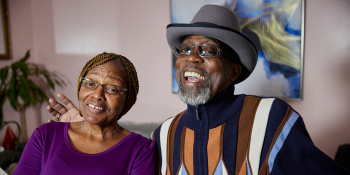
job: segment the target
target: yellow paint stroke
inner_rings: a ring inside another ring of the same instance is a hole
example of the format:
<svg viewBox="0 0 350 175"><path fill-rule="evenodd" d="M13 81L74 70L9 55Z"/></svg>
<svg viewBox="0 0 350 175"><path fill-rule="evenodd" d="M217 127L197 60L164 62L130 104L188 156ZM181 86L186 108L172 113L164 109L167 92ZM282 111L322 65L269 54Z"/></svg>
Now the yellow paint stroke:
<svg viewBox="0 0 350 175"><path fill-rule="evenodd" d="M300 69L301 53L300 36L288 33L284 30L286 26L289 22L299 5L300 1L290 0L285 0L281 2L277 1L278 2L267 3L263 6L258 8L247 9L239 11L235 11L237 14L248 11L262 10L265 12L250 18L244 18L239 16L242 22L241 28L247 27L259 37L259 41L263 51L265 58L269 61L273 63L285 65L296 69ZM273 9L274 6L278 6L278 9ZM237 4L238 0L235 0L234 5ZM233 10L236 7L232 7Z"/></svg>

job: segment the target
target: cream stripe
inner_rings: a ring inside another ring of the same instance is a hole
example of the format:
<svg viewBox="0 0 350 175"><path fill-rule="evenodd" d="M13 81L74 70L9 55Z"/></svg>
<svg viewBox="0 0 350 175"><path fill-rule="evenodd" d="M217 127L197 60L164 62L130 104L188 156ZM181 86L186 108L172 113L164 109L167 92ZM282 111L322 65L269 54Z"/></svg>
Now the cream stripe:
<svg viewBox="0 0 350 175"><path fill-rule="evenodd" d="M221 160L223 160L222 156L220 161L222 161L222 165L221 163L222 167L222 175L228 175L228 173L225 166L224 162Z"/></svg>
<svg viewBox="0 0 350 175"><path fill-rule="evenodd" d="M162 161L161 166L161 171L162 175L165 175L166 173L167 155L167 140L168 132L170 125L175 117L170 117L172 118L167 119L162 125L160 129L160 134L161 152Z"/></svg>
<svg viewBox="0 0 350 175"><path fill-rule="evenodd" d="M181 167L179 171L178 175L182 175L183 167L183 165L181 165Z"/></svg>
<svg viewBox="0 0 350 175"><path fill-rule="evenodd" d="M257 110L256 113L253 125L250 144L249 153L249 160L251 167L251 171L252 175L258 175L260 159L264 139L268 120L269 114L274 98L266 98L268 99L263 99L261 100Z"/></svg>

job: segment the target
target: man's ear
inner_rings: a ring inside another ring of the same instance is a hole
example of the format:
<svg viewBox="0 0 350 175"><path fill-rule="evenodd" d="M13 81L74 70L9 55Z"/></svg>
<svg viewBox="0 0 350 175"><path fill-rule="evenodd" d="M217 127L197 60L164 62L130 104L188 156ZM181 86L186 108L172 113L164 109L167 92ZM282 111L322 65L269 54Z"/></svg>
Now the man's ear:
<svg viewBox="0 0 350 175"><path fill-rule="evenodd" d="M231 67L231 74L230 81L233 82L238 79L238 78L241 73L241 68L240 64L234 63L232 63L230 69Z"/></svg>

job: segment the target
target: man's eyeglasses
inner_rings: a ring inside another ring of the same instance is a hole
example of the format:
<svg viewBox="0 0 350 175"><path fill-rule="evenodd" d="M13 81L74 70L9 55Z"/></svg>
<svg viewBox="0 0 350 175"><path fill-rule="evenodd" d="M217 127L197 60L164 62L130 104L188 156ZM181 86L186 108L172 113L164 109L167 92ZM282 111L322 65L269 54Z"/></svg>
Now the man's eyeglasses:
<svg viewBox="0 0 350 175"><path fill-rule="evenodd" d="M194 48L197 48L198 55L203 58L210 58L217 57L219 52L221 52L221 54L227 58L228 58L222 51L222 50L217 47L209 45L200 45L184 44L180 44L176 46L175 47L175 51L178 56L187 56L191 54L193 52Z"/></svg>
<svg viewBox="0 0 350 175"><path fill-rule="evenodd" d="M85 78L81 78L81 82L82 86L88 89L94 90L97 89L98 86L102 86L104 88L104 92L111 95L119 95L121 92L129 90L126 88L121 88L117 86L113 85L104 85L100 84L93 80Z"/></svg>

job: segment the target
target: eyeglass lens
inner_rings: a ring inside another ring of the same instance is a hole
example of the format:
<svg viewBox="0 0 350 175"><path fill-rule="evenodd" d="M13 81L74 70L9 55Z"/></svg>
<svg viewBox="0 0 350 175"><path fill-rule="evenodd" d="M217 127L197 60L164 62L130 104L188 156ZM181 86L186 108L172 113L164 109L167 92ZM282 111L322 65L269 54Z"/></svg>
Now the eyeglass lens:
<svg viewBox="0 0 350 175"><path fill-rule="evenodd" d="M218 49L216 47L207 45L197 45L185 44L181 44L177 46L176 46L175 50L178 54L180 56L186 56L191 54L195 47L197 47L197 51L200 56L203 57L216 57L218 53Z"/></svg>
<svg viewBox="0 0 350 175"><path fill-rule="evenodd" d="M105 92L112 95L116 95L120 94L122 90L121 89L120 87L113 85L101 85L102 86L103 86ZM93 80L84 78L83 80L82 78L82 85L87 88L93 90L94 90L99 86L100 86L100 84L96 82Z"/></svg>

